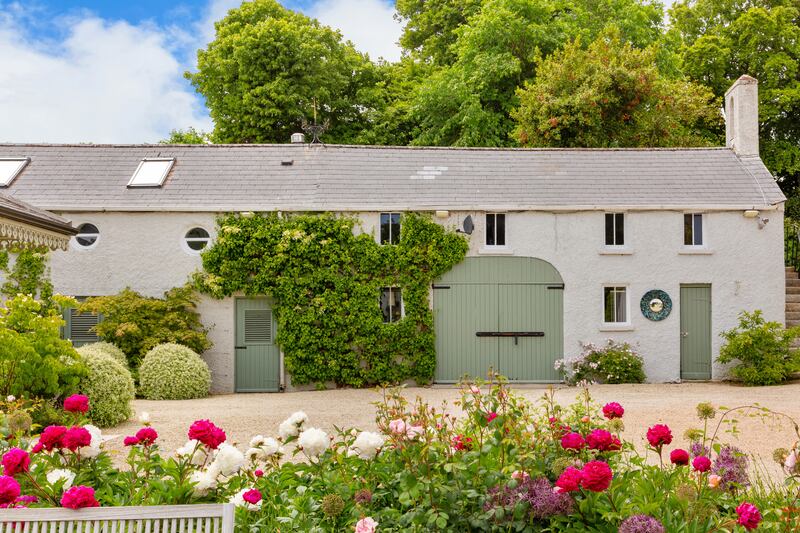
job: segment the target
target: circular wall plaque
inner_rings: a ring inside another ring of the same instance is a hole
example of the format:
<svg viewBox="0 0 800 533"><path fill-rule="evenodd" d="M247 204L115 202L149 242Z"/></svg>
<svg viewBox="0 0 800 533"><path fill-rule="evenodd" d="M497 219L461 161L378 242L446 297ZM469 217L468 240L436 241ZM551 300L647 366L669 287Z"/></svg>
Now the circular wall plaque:
<svg viewBox="0 0 800 533"><path fill-rule="evenodd" d="M667 293L662 290L654 289L645 293L642 298L640 304L640 308L643 315L647 318L653 321L659 321L664 319L670 314L672 307L671 299Z"/></svg>

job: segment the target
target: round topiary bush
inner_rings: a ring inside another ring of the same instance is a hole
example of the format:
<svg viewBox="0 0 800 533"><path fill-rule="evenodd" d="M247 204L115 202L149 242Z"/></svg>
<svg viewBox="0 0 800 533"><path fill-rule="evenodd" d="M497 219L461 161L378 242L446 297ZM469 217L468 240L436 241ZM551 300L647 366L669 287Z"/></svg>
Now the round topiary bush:
<svg viewBox="0 0 800 533"><path fill-rule="evenodd" d="M76 349L80 355L85 357L91 355L103 355L108 356L120 362L123 366L128 367L128 362L125 353L114 344L107 342L95 342L97 343L86 344Z"/></svg>
<svg viewBox="0 0 800 533"><path fill-rule="evenodd" d="M131 404L135 395L134 381L128 368L109 355L104 355L88 350L81 355L88 369L88 375L81 383L81 389L84 394L89 397L90 408L87 414L93 423L101 427L110 427L125 421L131 416Z"/></svg>
<svg viewBox="0 0 800 533"><path fill-rule="evenodd" d="M154 400L171 399L190 399L208 396L210 390L211 376L208 366L197 353L187 347L172 343L158 345L151 349L145 356L139 370L140 394L146 398Z"/></svg>

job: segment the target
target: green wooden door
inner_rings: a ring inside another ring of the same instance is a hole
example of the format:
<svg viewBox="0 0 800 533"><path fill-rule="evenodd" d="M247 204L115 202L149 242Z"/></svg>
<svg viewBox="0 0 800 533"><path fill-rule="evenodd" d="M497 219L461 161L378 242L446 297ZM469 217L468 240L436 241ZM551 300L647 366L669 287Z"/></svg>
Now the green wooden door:
<svg viewBox="0 0 800 533"><path fill-rule="evenodd" d="M278 391L280 387L280 351L274 342L276 329L269 298L256 298L252 299L236 299L235 364L236 392L267 392Z"/></svg>
<svg viewBox="0 0 800 533"><path fill-rule="evenodd" d="M711 380L712 339L711 318L711 286L706 284L680 285L680 325L681 379L688 380Z"/></svg>
<svg viewBox="0 0 800 533"><path fill-rule="evenodd" d="M555 361L563 356L563 290L558 286L538 284L500 285L498 310L499 320L499 331L542 334L542 336L499 337L499 372L510 380L534 382L553 382L561 379L554 367Z"/></svg>

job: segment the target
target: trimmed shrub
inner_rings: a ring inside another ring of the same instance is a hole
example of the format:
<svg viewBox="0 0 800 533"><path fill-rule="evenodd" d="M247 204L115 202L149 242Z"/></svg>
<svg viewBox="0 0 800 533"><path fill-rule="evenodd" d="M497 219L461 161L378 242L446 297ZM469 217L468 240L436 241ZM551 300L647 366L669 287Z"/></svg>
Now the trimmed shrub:
<svg viewBox="0 0 800 533"><path fill-rule="evenodd" d="M140 394L146 398L154 400L173 399L190 399L208 396L210 390L211 376L208 366L197 353L187 347L172 343L167 343L155 347L146 354L139 370Z"/></svg>
<svg viewBox="0 0 800 533"><path fill-rule="evenodd" d="M108 342L100 342L87 344L76 349L82 357L91 356L107 356L120 362L123 366L127 367L128 363L127 358L122 350L113 344Z"/></svg>
<svg viewBox="0 0 800 533"><path fill-rule="evenodd" d="M584 381L598 383L614 384L627 383L645 383L646 377L643 367L643 359L630 344L609 339L603 348L590 343L584 343L582 352L578 357L556 361L556 368L561 371L566 382L573 384Z"/></svg>
<svg viewBox="0 0 800 533"><path fill-rule="evenodd" d="M131 404L135 395L134 383L130 372L126 366L110 356L93 353L89 349L82 355L88 370L88 377L81 383L81 390L90 399L90 408L88 415L92 422L101 427L110 427L125 421L132 415Z"/></svg>

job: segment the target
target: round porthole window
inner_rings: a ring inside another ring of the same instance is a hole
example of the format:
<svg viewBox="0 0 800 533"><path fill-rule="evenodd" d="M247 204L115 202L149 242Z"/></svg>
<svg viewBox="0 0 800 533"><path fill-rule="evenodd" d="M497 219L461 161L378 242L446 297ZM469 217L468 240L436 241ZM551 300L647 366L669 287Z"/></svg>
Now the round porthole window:
<svg viewBox="0 0 800 533"><path fill-rule="evenodd" d="M75 241L80 247L87 248L92 247L99 240L99 229L93 224L89 223L85 223L78 226L78 232L75 236Z"/></svg>
<svg viewBox="0 0 800 533"><path fill-rule="evenodd" d="M184 237L185 246L192 252L199 252L206 248L211 239L208 231L203 228L196 227L189 230Z"/></svg>

